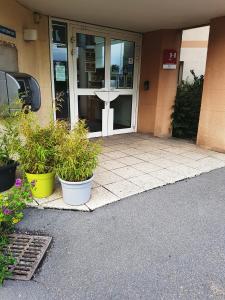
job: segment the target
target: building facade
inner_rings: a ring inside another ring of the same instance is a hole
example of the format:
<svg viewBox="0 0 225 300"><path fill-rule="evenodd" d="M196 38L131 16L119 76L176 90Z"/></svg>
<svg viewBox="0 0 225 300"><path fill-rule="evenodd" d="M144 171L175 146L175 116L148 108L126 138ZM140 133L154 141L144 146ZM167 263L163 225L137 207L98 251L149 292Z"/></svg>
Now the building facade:
<svg viewBox="0 0 225 300"><path fill-rule="evenodd" d="M191 15L175 24L173 17L165 23L167 16L148 18L148 14L143 10L139 16L139 4L137 3L129 10L121 4L121 8L126 12L122 18L107 6L97 11L87 7L82 8L83 2L79 0L80 16L73 14L71 8L76 9L76 4L68 0L66 5L59 1L54 3L46 1L42 3L34 0L30 1L0 0L1 7L0 14L0 28L14 31L16 35L10 35L8 31L0 30L0 69L10 69L8 61L15 61L14 65L15 71L27 73L35 77L40 84L42 100L41 110L37 111L42 122L48 122L54 106L60 103L62 110L55 112L55 118L68 119L73 126L80 117L86 119L92 137L134 132L150 133L156 136L170 136L171 132L170 126L171 122L170 118L175 97L179 70L179 60L182 37L182 28L186 26L194 26L203 20L193 19ZM210 25L209 48L206 67L206 78L204 88L198 135L198 144L204 147L225 152L225 88L221 83L225 76L224 70L225 60L224 50L225 46L224 33L225 17L221 17L221 9L219 14L215 11L205 19ZM14 59L9 58L13 51ZM106 16L113 16L112 20ZM161 12L159 7L157 13Z"/></svg>

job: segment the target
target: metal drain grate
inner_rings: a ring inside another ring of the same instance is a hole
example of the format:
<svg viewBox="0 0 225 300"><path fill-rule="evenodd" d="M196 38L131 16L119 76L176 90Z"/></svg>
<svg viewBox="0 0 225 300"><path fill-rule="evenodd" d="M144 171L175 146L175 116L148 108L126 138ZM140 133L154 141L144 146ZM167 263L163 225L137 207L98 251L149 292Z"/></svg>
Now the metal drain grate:
<svg viewBox="0 0 225 300"><path fill-rule="evenodd" d="M9 244L7 247L8 250L16 260L15 265L8 267L12 273L10 279L21 280L30 280L42 259L52 239L51 237L43 236L37 236L21 234L12 234L8 236L9 238Z"/></svg>

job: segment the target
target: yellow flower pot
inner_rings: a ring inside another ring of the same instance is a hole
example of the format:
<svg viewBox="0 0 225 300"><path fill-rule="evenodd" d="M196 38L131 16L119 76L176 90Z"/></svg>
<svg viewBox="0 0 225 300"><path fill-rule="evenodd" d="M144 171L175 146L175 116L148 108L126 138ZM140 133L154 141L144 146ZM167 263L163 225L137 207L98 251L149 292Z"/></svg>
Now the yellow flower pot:
<svg viewBox="0 0 225 300"><path fill-rule="evenodd" d="M49 196L53 193L54 187L55 173L53 172L45 174L34 174L26 173L26 176L31 186L32 195L36 198L44 198Z"/></svg>

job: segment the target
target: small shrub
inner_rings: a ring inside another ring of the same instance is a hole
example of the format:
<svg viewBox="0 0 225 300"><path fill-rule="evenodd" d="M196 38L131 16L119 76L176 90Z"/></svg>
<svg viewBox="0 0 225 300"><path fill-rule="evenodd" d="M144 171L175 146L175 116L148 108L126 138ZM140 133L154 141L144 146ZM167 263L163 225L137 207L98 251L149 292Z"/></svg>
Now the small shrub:
<svg viewBox="0 0 225 300"><path fill-rule="evenodd" d="M2 285L5 278L8 278L12 275L8 267L14 264L15 260L9 251L6 250L7 245L8 243L7 234L13 230L15 225L22 220L23 216L23 211L26 207L27 203L32 201L30 193L30 188L28 184L20 179L17 179L14 187L8 191L0 194L0 285Z"/></svg>
<svg viewBox="0 0 225 300"><path fill-rule="evenodd" d="M197 77L193 71L190 71L194 78L193 82L183 81L178 87L174 106L173 107L173 112L171 116L172 120L172 136L179 138L186 138L195 139L197 135L201 103L203 84L204 78L203 76Z"/></svg>
<svg viewBox="0 0 225 300"><path fill-rule="evenodd" d="M54 171L55 159L55 149L56 145L60 143L66 130L66 123L62 122L56 122L52 121L45 126L41 126L41 125L34 113L30 112L26 114L22 113L20 119L19 123L21 136L22 136L20 144L18 148L19 160L21 167L25 172L33 174L40 174L49 173Z"/></svg>
<svg viewBox="0 0 225 300"><path fill-rule="evenodd" d="M98 155L100 152L100 147L99 143L94 143L88 139L88 131L85 122L80 120L76 125L74 129L66 134L64 134L64 138L60 144L56 148L56 172L58 176L62 179L66 181L77 182L86 180L90 178L93 174L93 172L97 165L98 161Z"/></svg>
<svg viewBox="0 0 225 300"><path fill-rule="evenodd" d="M30 190L30 187L28 183L24 182L20 179L17 179L14 187L12 188L8 191L0 194L0 233L1 235L12 230L16 224L22 220L23 216L23 211L26 207L28 203L32 201Z"/></svg>

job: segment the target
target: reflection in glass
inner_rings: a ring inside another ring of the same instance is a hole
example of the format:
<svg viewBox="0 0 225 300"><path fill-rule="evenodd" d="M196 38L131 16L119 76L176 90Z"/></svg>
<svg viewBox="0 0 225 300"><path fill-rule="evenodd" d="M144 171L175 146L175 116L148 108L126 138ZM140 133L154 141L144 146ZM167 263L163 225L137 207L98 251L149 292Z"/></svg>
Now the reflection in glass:
<svg viewBox="0 0 225 300"><path fill-rule="evenodd" d="M104 102L100 100L97 96L92 96L81 95L83 96L78 96L78 110L79 118L81 119L85 119L90 132L101 132L102 130L102 109L104 109Z"/></svg>
<svg viewBox="0 0 225 300"><path fill-rule="evenodd" d="M102 37L77 33L76 37L77 45L77 80L78 88L103 88L105 84L104 82L105 78L105 39Z"/></svg>
<svg viewBox="0 0 225 300"><path fill-rule="evenodd" d="M52 45L53 68L54 72L54 82L56 101L56 106L60 106L60 110L56 110L56 115L57 119L62 119L69 120L69 89L68 66L68 52L67 29L67 24L59 22L53 22L52 29L52 38L53 36Z"/></svg>
<svg viewBox="0 0 225 300"><path fill-rule="evenodd" d="M110 108L112 108L114 109L114 113L113 128L114 130L118 129L131 128L132 105L132 95L120 95L120 96L110 103Z"/></svg>
<svg viewBox="0 0 225 300"><path fill-rule="evenodd" d="M134 62L134 50L135 46L134 42L119 40L113 40L115 39L111 40L111 87L125 89L133 88L133 82Z"/></svg>

